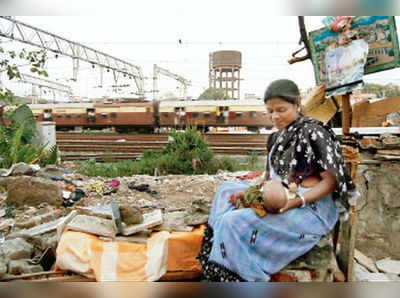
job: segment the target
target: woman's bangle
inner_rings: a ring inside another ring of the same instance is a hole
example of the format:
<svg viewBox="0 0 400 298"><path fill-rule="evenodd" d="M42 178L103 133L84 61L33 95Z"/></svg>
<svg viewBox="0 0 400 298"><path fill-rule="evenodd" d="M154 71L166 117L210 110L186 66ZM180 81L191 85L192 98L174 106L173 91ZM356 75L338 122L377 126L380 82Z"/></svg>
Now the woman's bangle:
<svg viewBox="0 0 400 298"><path fill-rule="evenodd" d="M304 208L306 205L306 201L303 195L299 193L297 193L297 195L302 201L302 205L298 208Z"/></svg>

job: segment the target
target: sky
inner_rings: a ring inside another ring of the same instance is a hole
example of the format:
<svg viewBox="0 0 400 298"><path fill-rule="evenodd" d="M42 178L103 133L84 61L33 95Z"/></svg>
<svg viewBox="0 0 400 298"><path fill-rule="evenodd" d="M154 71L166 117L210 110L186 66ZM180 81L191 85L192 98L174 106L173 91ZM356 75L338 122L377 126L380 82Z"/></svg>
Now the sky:
<svg viewBox="0 0 400 298"><path fill-rule="evenodd" d="M210 52L222 50L235 50L242 52L241 87L241 98L248 92L261 97L267 85L275 79L286 78L294 80L303 91L315 85L313 68L310 60L290 65L286 62L296 50L300 49L299 38L298 17L286 8L286 15L275 15L260 1L178 1L174 0L166 1L147 0L138 2L134 1L119 13L97 11L105 6L84 3L71 0L68 9L59 12L75 14L71 16L60 15L57 9L47 7L44 11L48 16L38 15L34 9L30 15L16 16L18 20L68 39L85 45L132 63L141 67L145 78L145 91L152 91L153 63L158 65L184 77L192 82L187 94L196 99L208 86L208 62ZM47 64L49 79L72 86L75 96L94 97L122 95L126 96L135 91L134 83L129 88L123 87L115 93L112 87L114 83L110 74L105 73L104 88L98 88L100 77L98 68L92 69L91 65L81 62L77 82L72 82L72 60L67 57L56 58L50 52ZM400 83L400 73L398 69L365 76L365 81L383 84L390 83ZM179 93L179 84L171 78L160 76L158 81L160 94ZM305 16L307 32L323 27L322 16ZM9 48L27 47L19 43L0 39L2 47ZM27 86L20 92L31 93L31 87ZM272 11L278 11L283 8L278 5ZM22 90L19 84L13 84L18 90ZM151 93L146 93L148 100L152 98ZM0 0L0 7L7 2ZM117 84L125 84L120 80Z"/></svg>

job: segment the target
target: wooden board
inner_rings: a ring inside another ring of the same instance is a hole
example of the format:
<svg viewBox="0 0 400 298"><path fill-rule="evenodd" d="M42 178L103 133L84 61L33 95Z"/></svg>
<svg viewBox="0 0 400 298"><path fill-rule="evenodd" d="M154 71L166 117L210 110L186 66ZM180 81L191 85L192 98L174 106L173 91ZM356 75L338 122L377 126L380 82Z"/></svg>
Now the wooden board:
<svg viewBox="0 0 400 298"><path fill-rule="evenodd" d="M389 114L400 111L400 99L399 95L394 97L390 97L377 101L373 102L367 101L354 104L352 108L353 111L352 116L352 127L366 127L373 126L380 127L386 120L386 116Z"/></svg>
<svg viewBox="0 0 400 298"><path fill-rule="evenodd" d="M346 221L341 221L340 224L339 240L338 240L340 247L338 255L338 262L339 268L344 272L347 281L352 281L354 256L355 245L356 235L356 212L354 206L351 206L350 211L349 219Z"/></svg>
<svg viewBox="0 0 400 298"><path fill-rule="evenodd" d="M159 281L181 281L199 279L202 275L203 274L199 271L168 271L165 275L161 277Z"/></svg>

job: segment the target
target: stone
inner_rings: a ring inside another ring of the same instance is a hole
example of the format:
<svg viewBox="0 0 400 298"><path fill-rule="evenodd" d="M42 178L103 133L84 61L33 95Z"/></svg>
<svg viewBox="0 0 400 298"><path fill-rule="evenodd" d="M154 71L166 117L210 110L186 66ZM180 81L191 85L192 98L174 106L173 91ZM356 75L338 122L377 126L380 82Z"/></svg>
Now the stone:
<svg viewBox="0 0 400 298"><path fill-rule="evenodd" d="M66 225L66 229L71 230L89 233L102 236L115 238L117 230L113 220L109 220L97 217L84 215L77 215Z"/></svg>
<svg viewBox="0 0 400 298"><path fill-rule="evenodd" d="M45 233L39 236L35 237L34 241L38 243L42 251L43 250L47 248L51 248L55 250L57 248L58 242L57 235L56 231L50 231L52 232Z"/></svg>
<svg viewBox="0 0 400 298"><path fill-rule="evenodd" d="M8 271L7 266L7 261L4 256L0 256L0 278L3 278L7 272Z"/></svg>
<svg viewBox="0 0 400 298"><path fill-rule="evenodd" d="M186 225L184 221L186 213L185 211L177 211L175 212L168 212L163 214L163 223L159 226L155 227L154 230L161 231L172 231L189 232L193 230L193 227L191 226Z"/></svg>
<svg viewBox="0 0 400 298"><path fill-rule="evenodd" d="M337 262L336 257L333 251L332 240L332 232L322 238L310 251L296 259L286 266L283 270L293 270L306 269L312 271L312 281L334 281L335 275L338 276L340 272Z"/></svg>
<svg viewBox="0 0 400 298"><path fill-rule="evenodd" d="M20 163L15 164L12 166L11 175L15 176L22 175L33 175L34 171L34 168L31 166L22 162Z"/></svg>
<svg viewBox="0 0 400 298"><path fill-rule="evenodd" d="M120 214L122 222L123 222L127 225L139 224L143 222L143 216L140 210L141 209L139 209L127 204L120 204L119 207Z"/></svg>
<svg viewBox="0 0 400 298"><path fill-rule="evenodd" d="M5 177L12 175L14 176L21 175L32 175L32 174L40 169L40 165L29 165L22 162L21 162L11 166L9 169L0 169L0 176Z"/></svg>
<svg viewBox="0 0 400 298"><path fill-rule="evenodd" d="M29 264L28 260L11 260L8 265L8 273L10 274L17 275L31 273L42 272L43 270L42 266L39 264Z"/></svg>
<svg viewBox="0 0 400 298"><path fill-rule="evenodd" d="M47 165L45 168L41 168L36 174L37 177L40 177L49 179L53 177L62 178L65 173L65 171L56 167L51 165Z"/></svg>
<svg viewBox="0 0 400 298"><path fill-rule="evenodd" d="M385 274L381 273L372 273L370 272L365 268L356 262L354 261L353 271L353 275L352 277L353 281L390 281L390 280Z"/></svg>
<svg viewBox="0 0 400 298"><path fill-rule="evenodd" d="M0 168L0 177L5 177L7 176L12 172L7 169L1 168Z"/></svg>
<svg viewBox="0 0 400 298"><path fill-rule="evenodd" d="M15 220L10 218L8 219L0 219L0 231L7 231L14 225L15 221Z"/></svg>
<svg viewBox="0 0 400 298"><path fill-rule="evenodd" d="M89 207L76 206L74 209L80 214L99 217L106 219L112 219L113 217L112 210L110 205L102 205L98 206L87 206Z"/></svg>
<svg viewBox="0 0 400 298"><path fill-rule="evenodd" d="M0 248L6 259L13 260L21 259L26 258L30 258L33 252L33 247L31 244L20 238L15 238L17 239L6 240Z"/></svg>
<svg viewBox="0 0 400 298"><path fill-rule="evenodd" d="M184 223L187 225L197 225L207 223L211 206L210 202L208 200L204 199L198 199L193 201L187 212L185 216Z"/></svg>
<svg viewBox="0 0 400 298"><path fill-rule="evenodd" d="M28 220L23 222L19 222L15 223L15 226L19 228L30 228L45 223L52 221L60 217L62 213L61 209L57 209L50 212L38 215L33 217Z"/></svg>
<svg viewBox="0 0 400 298"><path fill-rule="evenodd" d="M396 274L391 273L386 273L385 275L390 279L388 280L394 281L398 281L396 282L400 281L400 276Z"/></svg>
<svg viewBox="0 0 400 298"><path fill-rule="evenodd" d="M9 181L7 185L8 193L6 201L7 204L15 204L19 206L25 205L28 206L36 206L42 203L47 203L54 206L60 207L63 201L62 198L62 192L60 188L57 183L38 177L21 176L17 178Z"/></svg>
<svg viewBox="0 0 400 298"><path fill-rule="evenodd" d="M139 224L128 226L123 223L122 226L122 235L127 236L146 230L159 225L163 223L162 211L160 209L147 213L143 215L143 222Z"/></svg>
<svg viewBox="0 0 400 298"><path fill-rule="evenodd" d="M376 273L378 272L378 270L373 260L366 256L358 250L356 249L355 248L354 257L359 264L363 266L371 272Z"/></svg>
<svg viewBox="0 0 400 298"><path fill-rule="evenodd" d="M57 237L57 241L59 241L61 237L61 236L65 229L67 225L78 213L78 211L76 210L74 210L71 212L66 216L61 219L58 223L56 227L57 232L56 233Z"/></svg>
<svg viewBox="0 0 400 298"><path fill-rule="evenodd" d="M400 261L389 259L391 258L386 258L376 262L376 265L379 270L380 271L384 273L388 273L400 275Z"/></svg>
<svg viewBox="0 0 400 298"><path fill-rule="evenodd" d="M20 237L25 238L29 238L33 237L38 236L45 233L56 230L59 223L64 220L64 216L53 221L36 226L29 229L26 229L15 232L9 235L8 234L8 238L16 238Z"/></svg>

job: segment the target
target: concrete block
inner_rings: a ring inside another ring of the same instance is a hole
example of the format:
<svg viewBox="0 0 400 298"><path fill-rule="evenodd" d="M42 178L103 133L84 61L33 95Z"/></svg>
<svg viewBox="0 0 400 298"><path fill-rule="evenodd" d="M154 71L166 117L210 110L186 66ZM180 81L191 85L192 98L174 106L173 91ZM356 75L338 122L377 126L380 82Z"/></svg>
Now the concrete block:
<svg viewBox="0 0 400 298"><path fill-rule="evenodd" d="M114 224L112 220L109 220L97 217L91 216L81 215L77 215L66 225L66 229L89 233L102 236L114 238L117 231Z"/></svg>
<svg viewBox="0 0 400 298"><path fill-rule="evenodd" d="M19 238L15 238L17 239L6 240L1 247L1 249L3 253L5 258L10 260L14 260L26 258L30 258L32 253L33 253L33 246L27 242L23 239Z"/></svg>
<svg viewBox="0 0 400 298"><path fill-rule="evenodd" d="M8 273L11 274L15 275L31 273L42 272L43 270L42 266L38 264L34 265L28 263L28 260L12 260L9 262L8 269Z"/></svg>

